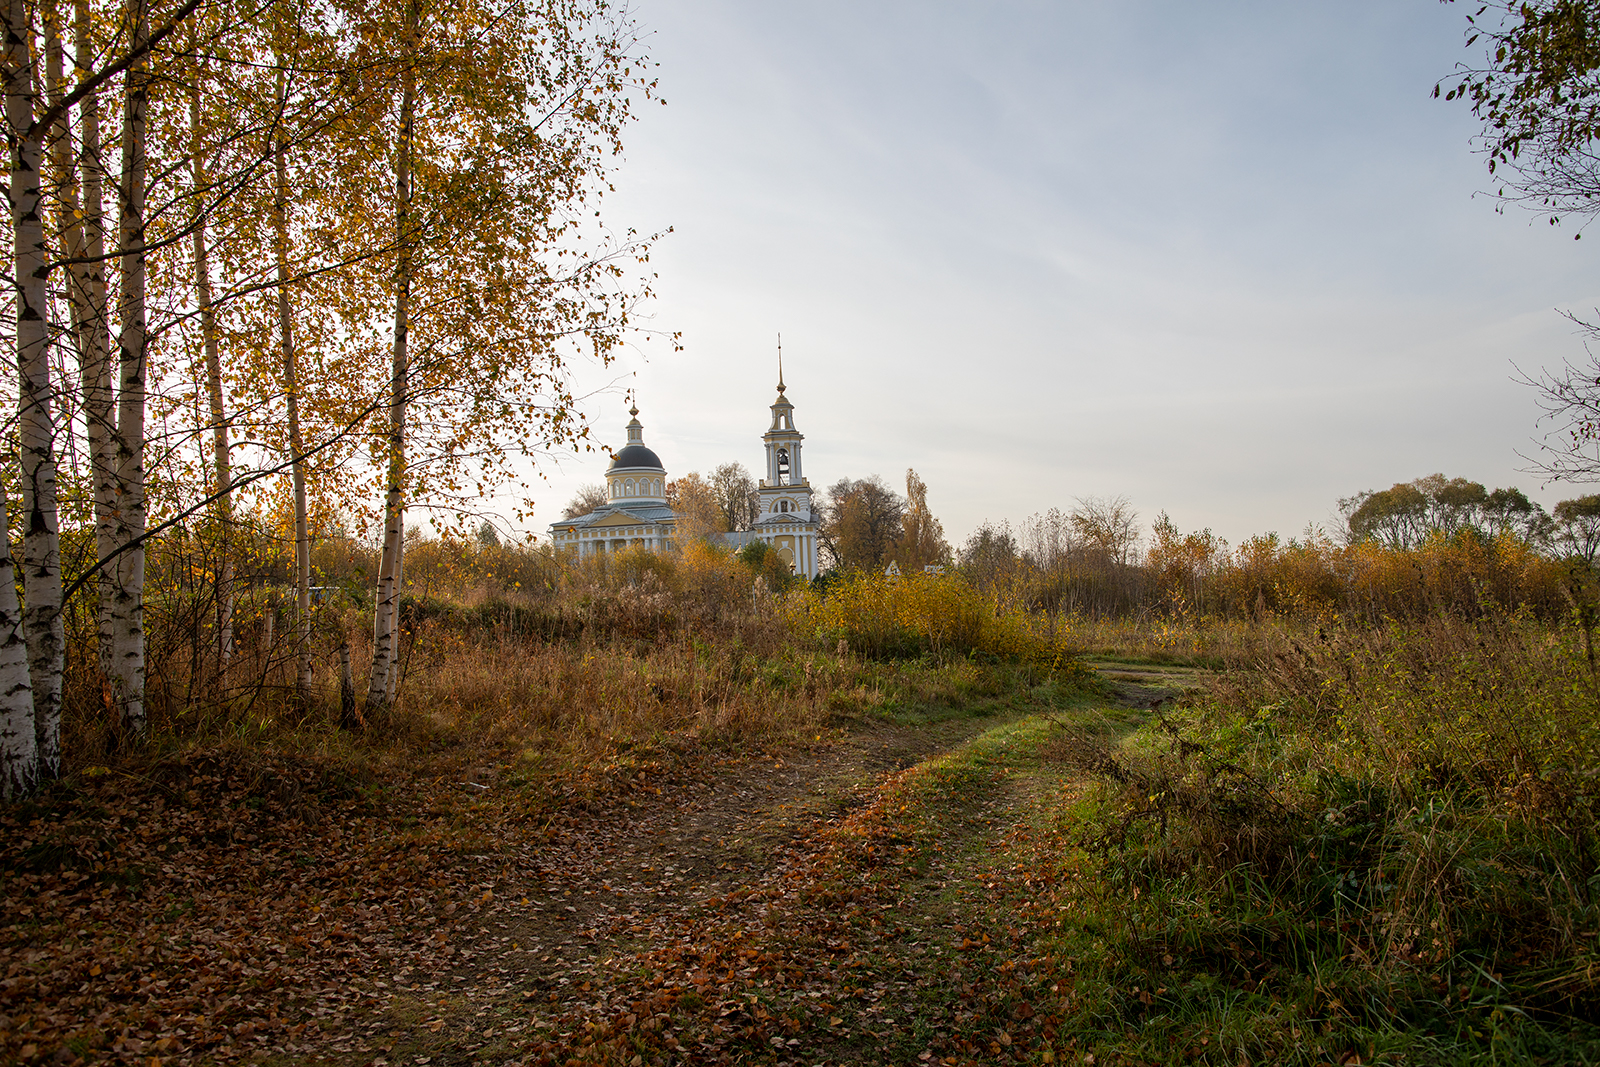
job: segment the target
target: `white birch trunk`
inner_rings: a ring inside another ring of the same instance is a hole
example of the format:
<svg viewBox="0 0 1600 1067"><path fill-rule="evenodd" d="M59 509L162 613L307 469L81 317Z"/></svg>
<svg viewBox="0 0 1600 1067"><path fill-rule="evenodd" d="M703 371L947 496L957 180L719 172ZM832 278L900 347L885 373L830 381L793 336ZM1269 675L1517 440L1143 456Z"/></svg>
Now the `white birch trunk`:
<svg viewBox="0 0 1600 1067"><path fill-rule="evenodd" d="M144 249L146 181L146 118L148 102L148 75L142 59L128 70L123 115L119 237L121 280L117 421L115 432L117 508L114 519L118 556L113 572L111 689L127 736L141 737L146 729L145 684L144 600L146 508L143 460L146 389L146 257ZM147 33L145 0L130 0L129 11L133 48L143 46Z"/></svg>
<svg viewBox="0 0 1600 1067"><path fill-rule="evenodd" d="M310 544L304 444L300 428L298 362L289 297L287 145L279 139L275 153L274 237L277 272L277 297L283 382L286 400L295 529L295 576L296 610L293 624L297 663L296 680L299 699L304 702L310 699L312 679L311 635ZM284 82L280 72L278 85L281 99Z"/></svg>
<svg viewBox="0 0 1600 1067"><path fill-rule="evenodd" d="M51 144L51 164L60 201L58 228L64 249L71 258L82 255L82 235L77 202L77 191L72 160L72 132L68 114L63 113L51 129L43 132ZM44 0L39 7L44 31L45 63L45 86L48 104L53 110L67 91L64 69L64 51L59 10L55 0ZM37 743L42 746L47 732L55 741L49 752L40 751L41 762L48 760L55 774L59 775L60 761L59 721L53 726L41 723ZM77 320L76 305L69 300L69 312L75 337ZM68 287L72 289L73 273L68 269Z"/></svg>
<svg viewBox="0 0 1600 1067"><path fill-rule="evenodd" d="M387 675L386 696L390 706L395 701L402 672L401 656L403 631L401 625L401 612L404 585L405 529L403 505L397 531L393 584L395 592L391 612L391 628L393 635L391 664Z"/></svg>
<svg viewBox="0 0 1600 1067"><path fill-rule="evenodd" d="M218 652L219 666L228 662L233 656L233 619L235 599L233 579L230 439L222 383L215 311L209 271L209 260L203 201L206 179L201 141L201 81L205 71L203 58L199 60L189 88L189 110L193 177L197 211L192 238L195 278L212 433L215 504L215 515L219 530L219 564L216 572ZM192 49L199 56L197 40Z"/></svg>
<svg viewBox="0 0 1600 1067"><path fill-rule="evenodd" d="M10 550L4 483L0 483L0 800L11 801L30 794L37 783L39 771L34 709L21 611L16 594L14 570Z"/></svg>
<svg viewBox="0 0 1600 1067"><path fill-rule="evenodd" d="M64 647L52 390L49 372L47 266L41 208L42 133L33 129L34 105L32 39L24 0L5 0L6 117L9 125L9 181L15 253L15 333L19 388L19 437L24 515L24 629L33 699L33 719L39 774L55 778L60 768L59 738Z"/></svg>
<svg viewBox="0 0 1600 1067"><path fill-rule="evenodd" d="M414 77L409 67L404 75L399 138L396 160L396 230L398 254L395 288L395 305L384 539L381 552L374 620L374 650L367 702L370 713L389 707L396 696L398 683L399 609L402 585L404 526L405 429L409 368L408 336L411 277L410 227L411 179L414 112Z"/></svg>
<svg viewBox="0 0 1600 1067"><path fill-rule="evenodd" d="M108 560L117 546L117 445L115 437L115 397L111 375L109 309L105 269L104 170L98 93L90 93L80 102L81 136L79 160L84 262L73 266L70 294L77 332L83 405L89 450L94 508L97 559ZM115 572L102 569L96 578L99 667L107 682L113 675ZM90 0L74 0L74 60L76 77L81 80L90 74L95 57L90 34Z"/></svg>

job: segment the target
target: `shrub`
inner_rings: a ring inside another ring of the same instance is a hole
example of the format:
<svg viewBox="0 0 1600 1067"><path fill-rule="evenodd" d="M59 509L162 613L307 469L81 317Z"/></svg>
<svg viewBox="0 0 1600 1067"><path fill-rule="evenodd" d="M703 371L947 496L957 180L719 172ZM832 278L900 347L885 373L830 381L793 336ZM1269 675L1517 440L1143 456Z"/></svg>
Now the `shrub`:
<svg viewBox="0 0 1600 1067"><path fill-rule="evenodd" d="M937 658L962 656L1023 663L1055 670L1079 671L1081 667L1061 642L1040 634L1025 610L1005 607L958 573L893 576L858 572L836 577L821 594L813 588L793 595L785 602L789 619L798 632L812 634L825 648L843 640L853 649L872 658L889 659L931 655Z"/></svg>

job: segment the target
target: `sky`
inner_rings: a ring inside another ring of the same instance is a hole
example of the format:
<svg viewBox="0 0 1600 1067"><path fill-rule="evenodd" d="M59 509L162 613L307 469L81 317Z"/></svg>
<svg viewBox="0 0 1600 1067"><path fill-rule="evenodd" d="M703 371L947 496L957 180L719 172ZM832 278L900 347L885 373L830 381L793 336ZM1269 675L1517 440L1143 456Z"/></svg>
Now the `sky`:
<svg viewBox="0 0 1600 1067"><path fill-rule="evenodd" d="M1183 532L1205 527L1230 540L1333 523L1339 498L1436 472L1524 490L1546 505L1593 490L1524 474L1542 431L1536 394L1514 377L1585 358L1582 336L1559 312L1600 306L1599 232L1587 241L1516 208L1497 213L1467 107L1430 98L1434 85L1476 54L1464 48L1467 9L1433 0L1010 2L636 0L666 106L642 106L603 210L611 227L660 232L648 329L681 334L681 348L642 338L609 367L578 367L597 438L619 447L633 389L648 442L673 476L737 460L759 474L782 333L785 375L813 486L876 473L898 488L914 467L953 546L984 521L1012 520L1089 497L1126 496L1147 524L1164 510ZM579 486L602 480L607 458L594 454L540 463L532 531L541 536Z"/></svg>

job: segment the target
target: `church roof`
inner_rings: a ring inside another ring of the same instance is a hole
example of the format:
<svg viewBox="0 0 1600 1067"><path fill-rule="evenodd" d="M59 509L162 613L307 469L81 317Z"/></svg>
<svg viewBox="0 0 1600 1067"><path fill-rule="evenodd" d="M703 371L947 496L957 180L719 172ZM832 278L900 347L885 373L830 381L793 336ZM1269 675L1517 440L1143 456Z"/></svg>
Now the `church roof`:
<svg viewBox="0 0 1600 1067"><path fill-rule="evenodd" d="M752 525L759 526L791 524L805 525L816 521L815 513L806 511L791 511L765 514Z"/></svg>
<svg viewBox="0 0 1600 1067"><path fill-rule="evenodd" d="M601 523L614 517L639 523L667 523L676 521L676 513L663 503L630 503L626 505L608 505L587 514L568 519L564 519L552 524L552 529L558 527L581 529Z"/></svg>
<svg viewBox="0 0 1600 1067"><path fill-rule="evenodd" d="M664 471L664 467L656 453L641 443L631 443L617 452L609 469L613 470L625 468L646 468Z"/></svg>

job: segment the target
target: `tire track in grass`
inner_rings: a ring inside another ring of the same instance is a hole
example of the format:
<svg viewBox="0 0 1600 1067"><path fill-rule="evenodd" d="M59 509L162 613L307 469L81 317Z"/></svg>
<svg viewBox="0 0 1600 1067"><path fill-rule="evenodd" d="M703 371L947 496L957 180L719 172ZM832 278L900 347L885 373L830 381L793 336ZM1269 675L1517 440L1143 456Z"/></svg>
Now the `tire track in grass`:
<svg viewBox="0 0 1600 1067"><path fill-rule="evenodd" d="M883 777L972 735L972 720L952 720L916 727L881 725L823 745L730 761L672 789L645 787L602 799L560 819L535 841L513 825L485 826L497 841L485 849L496 862L515 854L488 896L475 901L454 956L400 975L377 1018L364 1019L369 1056L329 1057L343 1063L523 1063L597 1051L596 1034L611 1033L615 1019L633 1015L632 1027L653 1035L670 1056L676 1033L655 1010L640 1018L640 991L652 991L654 1008L674 967L662 961L696 958L697 947L733 922L763 931L778 925L765 919L792 896L794 852L818 827L837 823L868 800ZM725 949L723 957L749 961L741 945ZM691 976L679 975L678 993L695 987ZM758 1006L750 1018L761 1024L766 1010Z"/></svg>
<svg viewBox="0 0 1600 1067"><path fill-rule="evenodd" d="M770 1062L775 1064L1029 1062L1055 1048L1071 993L1060 984L1057 962L1029 954L1037 933L1022 915L996 905L1014 896L1029 874L1013 855L1014 841L1033 823L1035 802L1061 785L1040 776L1035 749L1056 727L1049 718L1035 717L994 728L966 745L879 779L854 807L818 816L774 862L734 893L706 900L697 911L648 928L648 948L606 960L607 980L579 997L552 995L544 1034L503 1050L513 1062L674 1063Z"/></svg>

